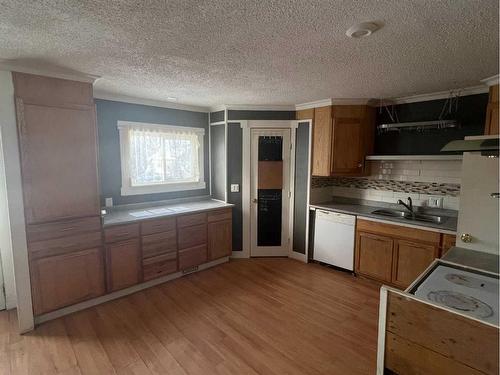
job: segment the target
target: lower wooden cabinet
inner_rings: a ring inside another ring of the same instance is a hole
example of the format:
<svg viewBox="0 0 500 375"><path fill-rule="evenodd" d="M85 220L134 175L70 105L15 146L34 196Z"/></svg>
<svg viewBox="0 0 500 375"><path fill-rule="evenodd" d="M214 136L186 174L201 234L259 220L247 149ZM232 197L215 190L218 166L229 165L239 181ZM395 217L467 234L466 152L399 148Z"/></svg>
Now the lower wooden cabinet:
<svg viewBox="0 0 500 375"><path fill-rule="evenodd" d="M456 245L456 235L447 234L443 234L442 237L441 242L440 257L443 257L452 247Z"/></svg>
<svg viewBox="0 0 500 375"><path fill-rule="evenodd" d="M394 245L393 262L392 283L403 288L408 286L431 264L433 260L439 256L437 246L419 243L403 240L396 240Z"/></svg>
<svg viewBox="0 0 500 375"><path fill-rule="evenodd" d="M105 293L104 274L104 266L102 252L102 248L94 248L66 254L42 258L31 261L30 268L32 284L34 314L38 315L83 301L87 299L99 296Z"/></svg>
<svg viewBox="0 0 500 375"><path fill-rule="evenodd" d="M209 259L212 260L231 255L232 251L232 220L223 220L223 221L208 223L208 245Z"/></svg>
<svg viewBox="0 0 500 375"><path fill-rule="evenodd" d="M179 269L184 270L191 267L197 266L207 261L207 246L205 244L190 248L179 250Z"/></svg>
<svg viewBox="0 0 500 375"><path fill-rule="evenodd" d="M142 279L142 264L140 242L138 238L127 240L106 245L106 258L107 288L109 292L119 290L139 283Z"/></svg>
<svg viewBox="0 0 500 375"><path fill-rule="evenodd" d="M143 268L143 277L144 281L146 281L173 273L177 271L177 252L167 253L157 256L145 259L144 258L142 262Z"/></svg>
<svg viewBox="0 0 500 375"><path fill-rule="evenodd" d="M370 233L358 232L356 244L356 272L362 275L374 278L380 281L391 282L392 269L393 247L394 242L391 238Z"/></svg>

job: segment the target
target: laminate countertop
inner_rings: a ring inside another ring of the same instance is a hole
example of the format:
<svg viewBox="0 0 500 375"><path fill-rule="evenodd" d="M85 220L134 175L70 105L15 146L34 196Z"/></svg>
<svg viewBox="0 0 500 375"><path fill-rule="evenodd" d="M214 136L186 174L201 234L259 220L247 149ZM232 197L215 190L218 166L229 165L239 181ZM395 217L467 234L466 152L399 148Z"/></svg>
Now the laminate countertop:
<svg viewBox="0 0 500 375"><path fill-rule="evenodd" d="M443 260L462 265L468 267L470 267L498 274L499 272L499 255L473 250L457 247L453 247L443 256Z"/></svg>
<svg viewBox="0 0 500 375"><path fill-rule="evenodd" d="M447 216L435 209L433 210L432 214L437 214L445 218L442 223L438 224L429 222L415 221L409 221L408 219L385 216L371 213L376 210L386 209L390 208L383 205L377 206L344 202L339 202L334 201L309 205L313 209L320 209L335 212L350 214L363 218L375 220L380 222L384 222L401 225L414 228L430 230L453 235L456 234L457 226L457 216ZM393 209L395 207L389 207Z"/></svg>
<svg viewBox="0 0 500 375"><path fill-rule="evenodd" d="M216 199L196 199L171 202L165 201L138 205L118 206L108 210L110 211L103 215L103 226L105 227L141 221L149 219L181 215L186 214L233 207L234 205L217 200Z"/></svg>

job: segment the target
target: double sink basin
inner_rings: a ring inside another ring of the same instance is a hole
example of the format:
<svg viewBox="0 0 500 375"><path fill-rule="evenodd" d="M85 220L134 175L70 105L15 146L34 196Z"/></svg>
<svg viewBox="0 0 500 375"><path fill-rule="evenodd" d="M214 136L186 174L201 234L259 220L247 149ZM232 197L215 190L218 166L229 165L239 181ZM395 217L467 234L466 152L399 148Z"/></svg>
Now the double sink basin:
<svg viewBox="0 0 500 375"><path fill-rule="evenodd" d="M445 218L441 216L427 214L417 213L412 213L408 211L404 211L387 209L379 209L371 212L373 214L396 218L400 218L405 219L411 221L421 222L425 222L437 224L441 224Z"/></svg>

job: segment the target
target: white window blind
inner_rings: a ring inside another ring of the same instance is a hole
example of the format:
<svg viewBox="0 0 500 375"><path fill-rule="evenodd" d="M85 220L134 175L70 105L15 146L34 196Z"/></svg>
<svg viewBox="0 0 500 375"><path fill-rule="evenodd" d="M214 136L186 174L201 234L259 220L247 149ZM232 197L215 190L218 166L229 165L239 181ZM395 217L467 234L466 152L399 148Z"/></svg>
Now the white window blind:
<svg viewBox="0 0 500 375"><path fill-rule="evenodd" d="M199 189L205 187L204 179L203 146L204 129L198 128L151 124L119 121L118 126L120 132L122 179L122 195L143 194L173 191Z"/></svg>

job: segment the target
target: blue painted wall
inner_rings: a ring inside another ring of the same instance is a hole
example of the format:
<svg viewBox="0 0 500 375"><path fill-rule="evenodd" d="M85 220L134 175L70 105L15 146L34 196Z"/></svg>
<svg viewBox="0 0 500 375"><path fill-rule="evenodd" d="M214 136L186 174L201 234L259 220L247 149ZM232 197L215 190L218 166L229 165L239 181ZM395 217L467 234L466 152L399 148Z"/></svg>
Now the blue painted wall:
<svg viewBox="0 0 500 375"><path fill-rule="evenodd" d="M112 197L115 205L134 203L195 196L208 195L210 183L209 178L209 158L208 113L195 112L111 101L96 99L97 122L99 147L99 168L101 188L101 200L104 205L104 198ZM205 180L207 188L203 189L177 192L141 195L121 196L121 171L119 133L116 125L119 120L192 127L205 128L204 150Z"/></svg>

